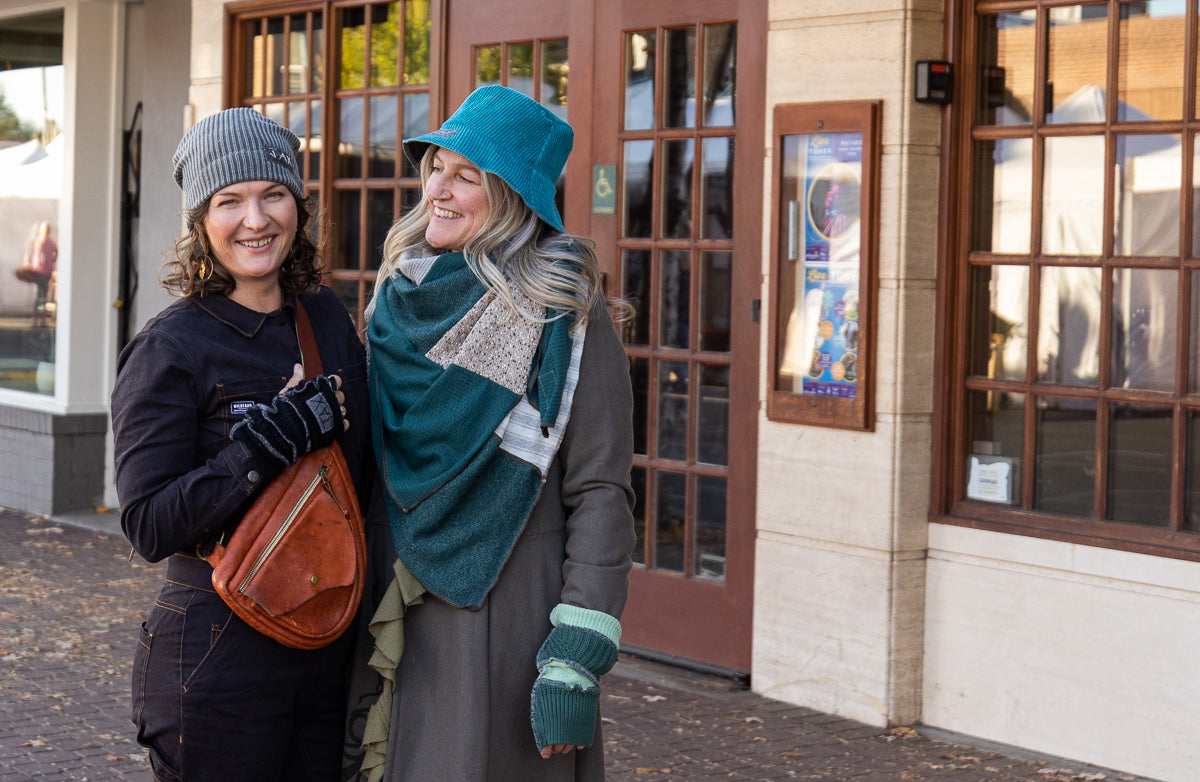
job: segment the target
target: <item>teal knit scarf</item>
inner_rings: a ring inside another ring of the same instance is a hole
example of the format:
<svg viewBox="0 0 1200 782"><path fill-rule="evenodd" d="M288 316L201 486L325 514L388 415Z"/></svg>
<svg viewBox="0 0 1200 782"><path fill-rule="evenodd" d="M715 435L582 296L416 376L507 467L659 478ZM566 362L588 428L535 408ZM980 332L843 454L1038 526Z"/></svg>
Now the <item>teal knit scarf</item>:
<svg viewBox="0 0 1200 782"><path fill-rule="evenodd" d="M538 498L569 418L583 339L571 337L569 315L544 324L518 314L477 279L459 252L428 259L406 259L380 289L368 328L373 439L397 555L428 591L459 607L479 607L494 584ZM540 320L545 310L517 296L520 307Z"/></svg>

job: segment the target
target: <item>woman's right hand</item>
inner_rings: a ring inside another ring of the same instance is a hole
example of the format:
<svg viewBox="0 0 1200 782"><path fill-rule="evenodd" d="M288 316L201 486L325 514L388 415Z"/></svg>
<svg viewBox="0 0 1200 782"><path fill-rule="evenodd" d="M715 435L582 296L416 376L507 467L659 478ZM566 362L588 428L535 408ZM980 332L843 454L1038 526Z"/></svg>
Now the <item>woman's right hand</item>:
<svg viewBox="0 0 1200 782"><path fill-rule="evenodd" d="M338 431L344 431L348 426L344 416L344 394L340 391L341 379L335 375L321 375L284 390L269 404L255 403L246 412L242 420L233 426L229 435L245 444L255 456L261 469L277 474L306 454L332 443Z"/></svg>

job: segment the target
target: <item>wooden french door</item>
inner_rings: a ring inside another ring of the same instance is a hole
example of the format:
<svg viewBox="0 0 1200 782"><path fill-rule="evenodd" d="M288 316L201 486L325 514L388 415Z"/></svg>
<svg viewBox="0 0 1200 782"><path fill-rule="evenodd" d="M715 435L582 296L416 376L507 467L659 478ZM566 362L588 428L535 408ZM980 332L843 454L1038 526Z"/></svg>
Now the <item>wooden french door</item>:
<svg viewBox="0 0 1200 782"><path fill-rule="evenodd" d="M434 120L445 118L479 84L498 83L521 90L570 121L577 135L558 195L567 230L594 238L611 295L624 295L637 306L637 317L623 329L636 397L635 423L638 544L623 637L626 648L742 672L750 671L759 328L757 319L761 264L765 12L756 3L733 0L612 1L510 0L503 3L434 3L434 30L445 30L445 77Z"/></svg>

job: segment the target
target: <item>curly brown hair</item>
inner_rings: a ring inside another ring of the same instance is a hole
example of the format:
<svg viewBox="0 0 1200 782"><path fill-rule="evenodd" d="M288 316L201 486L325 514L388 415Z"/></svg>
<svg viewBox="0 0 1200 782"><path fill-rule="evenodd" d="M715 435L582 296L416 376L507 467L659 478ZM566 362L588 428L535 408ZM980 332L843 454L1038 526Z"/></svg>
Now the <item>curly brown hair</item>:
<svg viewBox="0 0 1200 782"><path fill-rule="evenodd" d="M163 287L176 296L202 298L211 294L228 294L236 288L236 281L212 253L210 240L203 226L211 201L211 197L186 213L188 231L174 243L175 258L165 262L160 269L159 278ZM325 273L319 269L316 247L305 229L311 218L310 199L297 200L297 228L289 256L280 269L279 280L284 294L296 294L310 290L319 284Z"/></svg>

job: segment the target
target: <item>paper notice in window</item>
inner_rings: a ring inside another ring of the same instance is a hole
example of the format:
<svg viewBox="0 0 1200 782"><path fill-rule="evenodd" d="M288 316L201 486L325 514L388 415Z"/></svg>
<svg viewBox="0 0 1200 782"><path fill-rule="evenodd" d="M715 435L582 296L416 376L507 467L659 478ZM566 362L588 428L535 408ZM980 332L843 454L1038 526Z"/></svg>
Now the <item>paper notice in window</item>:
<svg viewBox="0 0 1200 782"><path fill-rule="evenodd" d="M969 459L968 480L966 494L968 499L1011 504L1013 493L1013 459L1004 457L981 456L973 455Z"/></svg>

